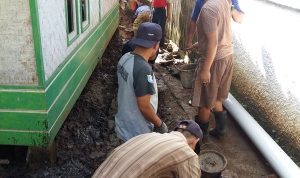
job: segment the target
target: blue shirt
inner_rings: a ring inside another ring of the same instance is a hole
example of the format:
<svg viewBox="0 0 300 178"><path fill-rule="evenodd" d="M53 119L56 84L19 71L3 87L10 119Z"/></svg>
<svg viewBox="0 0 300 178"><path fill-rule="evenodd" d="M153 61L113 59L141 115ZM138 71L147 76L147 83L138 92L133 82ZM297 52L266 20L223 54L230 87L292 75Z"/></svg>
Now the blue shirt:
<svg viewBox="0 0 300 178"><path fill-rule="evenodd" d="M199 15L202 7L204 3L203 0L197 0L194 7L191 18L193 22L194 21L197 21ZM232 4L233 8L234 8L239 11L242 12L242 11L239 6L238 0L232 0Z"/></svg>
<svg viewBox="0 0 300 178"><path fill-rule="evenodd" d="M136 18L141 12L148 12L146 11L150 12L151 10L149 6L147 5L140 5L137 9L135 13Z"/></svg>
<svg viewBox="0 0 300 178"><path fill-rule="evenodd" d="M200 13L200 11L203 5L203 0L197 0L195 4L194 8L192 12L192 17L190 18L194 21L197 21L198 17Z"/></svg>

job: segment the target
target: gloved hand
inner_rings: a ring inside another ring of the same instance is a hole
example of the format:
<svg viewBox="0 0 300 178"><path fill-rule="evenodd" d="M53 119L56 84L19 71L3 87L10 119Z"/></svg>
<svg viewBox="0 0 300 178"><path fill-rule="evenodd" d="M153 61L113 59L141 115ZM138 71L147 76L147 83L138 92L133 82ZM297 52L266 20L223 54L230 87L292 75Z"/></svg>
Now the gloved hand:
<svg viewBox="0 0 300 178"><path fill-rule="evenodd" d="M158 127L154 127L154 128L153 132L157 132L163 134L163 133L167 133L168 132L168 128L166 124L162 121L161 125Z"/></svg>

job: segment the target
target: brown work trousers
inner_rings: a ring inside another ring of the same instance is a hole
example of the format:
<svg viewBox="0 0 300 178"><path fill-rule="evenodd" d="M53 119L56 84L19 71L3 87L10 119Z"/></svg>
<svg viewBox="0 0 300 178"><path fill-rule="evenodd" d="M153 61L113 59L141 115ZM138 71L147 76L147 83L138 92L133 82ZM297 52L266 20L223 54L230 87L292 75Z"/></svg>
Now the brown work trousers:
<svg viewBox="0 0 300 178"><path fill-rule="evenodd" d="M217 60L214 61L210 69L211 76L210 81L207 85L203 85L200 80L200 76L199 76L201 68L200 66L204 61L200 59L199 58L198 63L194 76L192 99L192 106L199 107L206 107L211 109L214 107L215 101L224 101L228 96L232 79L233 67L233 62L232 55L229 55L224 58Z"/></svg>

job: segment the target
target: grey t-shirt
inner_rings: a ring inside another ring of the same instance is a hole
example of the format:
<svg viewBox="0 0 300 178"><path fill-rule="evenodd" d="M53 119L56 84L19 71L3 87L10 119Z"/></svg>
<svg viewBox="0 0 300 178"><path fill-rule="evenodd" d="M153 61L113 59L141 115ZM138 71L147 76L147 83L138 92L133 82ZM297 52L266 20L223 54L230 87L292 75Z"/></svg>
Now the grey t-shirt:
<svg viewBox="0 0 300 178"><path fill-rule="evenodd" d="M150 65L140 56L135 54L134 57L133 76L133 85L136 97L139 97L144 96L148 94L152 95L156 93L153 83L153 72Z"/></svg>
<svg viewBox="0 0 300 178"><path fill-rule="evenodd" d="M154 74L150 65L140 56L136 54L130 53L126 53L120 60L118 64L118 69L117 71L119 88L118 89L118 94L117 98L118 102L118 111L115 117L116 125L115 129L117 134L119 138L125 141L137 135L148 133L152 132L153 124L146 120L140 111L137 104L137 98L149 94L151 95L151 103L156 113L157 110L157 103L158 99L157 94L157 86Z"/></svg>

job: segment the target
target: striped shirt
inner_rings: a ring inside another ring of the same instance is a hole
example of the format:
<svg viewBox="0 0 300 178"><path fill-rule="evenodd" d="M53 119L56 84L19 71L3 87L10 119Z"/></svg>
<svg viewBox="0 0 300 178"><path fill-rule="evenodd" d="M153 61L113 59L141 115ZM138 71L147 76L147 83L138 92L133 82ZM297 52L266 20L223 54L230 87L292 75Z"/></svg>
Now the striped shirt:
<svg viewBox="0 0 300 178"><path fill-rule="evenodd" d="M157 178L161 177L168 178L170 177L175 178L199 178L201 174L198 157L195 153L189 146L185 137L179 132L174 131L174 132L162 134L156 133L148 133L137 136L129 140L115 149L112 153L100 166L93 175L93 178Z"/></svg>

